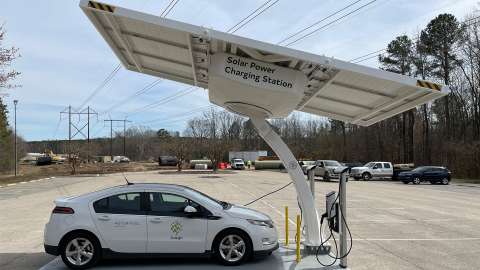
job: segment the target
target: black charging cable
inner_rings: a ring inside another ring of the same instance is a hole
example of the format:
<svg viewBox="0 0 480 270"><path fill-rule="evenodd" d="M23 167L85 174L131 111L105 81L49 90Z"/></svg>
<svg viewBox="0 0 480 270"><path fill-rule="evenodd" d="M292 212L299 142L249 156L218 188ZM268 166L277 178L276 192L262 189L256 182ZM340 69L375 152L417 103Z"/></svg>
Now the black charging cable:
<svg viewBox="0 0 480 270"><path fill-rule="evenodd" d="M319 246L316 251L316 259L321 266L328 267L334 265L337 261L346 257L350 254L353 244L353 240L351 232L347 222L346 221L342 211L340 209L341 218L345 225L349 235L350 239L350 245L348 251L343 256L339 256L338 251L338 247L336 239L333 231L332 226L329 226L329 230L330 234L328 238L322 241L322 230L323 222L324 218L328 216L328 214L324 213L321 218L320 225L320 234L321 242ZM325 264L320 261L319 256L319 252L326 247L325 245L332 237L335 247L335 256L332 256L329 252L328 256L334 259L331 264ZM338 193L331 207L330 212L332 212L335 206L341 192L341 183L339 183ZM342 174L347 171L343 170ZM330 221L328 218L327 220L329 223ZM336 214L338 216L338 210ZM342 226L339 223L338 226ZM336 217L332 217L332 219L334 218Z"/></svg>

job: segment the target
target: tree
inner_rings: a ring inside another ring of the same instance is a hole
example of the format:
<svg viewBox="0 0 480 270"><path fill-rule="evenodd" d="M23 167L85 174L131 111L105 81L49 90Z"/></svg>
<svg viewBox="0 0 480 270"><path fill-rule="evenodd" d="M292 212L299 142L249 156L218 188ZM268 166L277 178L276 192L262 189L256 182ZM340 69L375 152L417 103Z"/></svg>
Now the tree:
<svg viewBox="0 0 480 270"><path fill-rule="evenodd" d="M415 75L422 78L424 80L431 76L432 70L432 62L428 54L426 46L421 42L422 38L421 37L422 33L420 33L417 38L414 49L413 56L413 63L415 67ZM430 122L428 104L422 105L423 127L422 133L423 137L423 149L422 154L423 158L423 164L431 164L431 150L430 127Z"/></svg>
<svg viewBox="0 0 480 270"><path fill-rule="evenodd" d="M427 53L432 56L432 68L433 74L438 78L442 79L445 85L449 85L452 71L455 67L458 60L454 50L454 46L461 36L461 29L457 20L452 14L441 14L429 22L426 28L422 32L420 36L422 44L424 44ZM450 95L444 98L444 108L443 112L445 116L445 135L448 142L451 138L450 100L452 93Z"/></svg>
<svg viewBox="0 0 480 270"><path fill-rule="evenodd" d="M387 45L386 56L380 55L379 60L382 65L382 68L388 71L398 73L404 75L411 75L413 67L413 42L408 36L404 35L397 37ZM403 162L409 162L413 160L414 147L413 138L414 123L415 115L414 110L411 110L402 114L402 138ZM407 114L408 116L408 143L406 132Z"/></svg>
<svg viewBox="0 0 480 270"><path fill-rule="evenodd" d="M3 48L2 43L6 35L6 32L2 26L0 26L0 90L13 88L19 86L11 83L20 73L15 70L10 68L13 61L18 57L18 49L14 47L8 48ZM0 96L0 171L5 171L11 167L11 160L10 156L13 148L11 136L11 131L8 124L7 115L8 112L6 106Z"/></svg>

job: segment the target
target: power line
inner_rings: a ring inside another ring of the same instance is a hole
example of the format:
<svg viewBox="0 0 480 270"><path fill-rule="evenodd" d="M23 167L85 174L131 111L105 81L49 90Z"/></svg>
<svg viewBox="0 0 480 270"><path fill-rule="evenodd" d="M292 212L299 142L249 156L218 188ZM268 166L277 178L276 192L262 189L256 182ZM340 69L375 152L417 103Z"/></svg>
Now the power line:
<svg viewBox="0 0 480 270"><path fill-rule="evenodd" d="M289 46L301 40L306 38L319 31L349 16L354 13L355 13L364 8L372 4L378 0L373 0L355 9L328 23L314 30L309 32L306 34L285 45L285 46Z"/></svg>
<svg viewBox="0 0 480 270"><path fill-rule="evenodd" d="M100 114L102 114L103 115L108 113L112 110L118 107L127 103L136 97L146 93L147 92L157 85L162 81L162 79L158 79L154 81L145 86L141 89L137 91L133 94L118 102L113 105Z"/></svg>
<svg viewBox="0 0 480 270"><path fill-rule="evenodd" d="M166 17L172 10L179 1L180 0L172 0L162 12L160 15L160 17Z"/></svg>
<svg viewBox="0 0 480 270"><path fill-rule="evenodd" d="M388 50L384 48L361 56L349 60L349 62L356 63L360 63L369 60L378 56L378 55L375 54ZM480 19L480 16L478 16L466 20L462 23L467 27L468 27L478 22L474 21L475 20ZM419 37L416 37L412 39L413 42L418 41ZM473 21L475 22L470 22Z"/></svg>
<svg viewBox="0 0 480 270"><path fill-rule="evenodd" d="M98 85L87 98L78 108L78 110L80 110L97 95L100 91L104 89L107 84L113 79L118 72L120 70L121 66L119 63L107 76L102 82L99 86Z"/></svg>
<svg viewBox="0 0 480 270"><path fill-rule="evenodd" d="M191 93L197 89L194 86L186 88L184 90L163 98L159 100L141 107L133 111L130 114L126 114L130 116L140 113L138 112L141 112L154 108L172 101L188 94Z"/></svg>
<svg viewBox="0 0 480 270"><path fill-rule="evenodd" d="M208 106L202 106L183 113L181 113L174 115L167 119L165 119L165 117L155 119L142 122L139 124L146 124L150 123L159 122L168 121L168 122L183 118L186 116L189 116L198 112L202 112L214 106L210 105L206 105Z"/></svg>
<svg viewBox="0 0 480 270"><path fill-rule="evenodd" d="M345 10L358 3L359 2L364 1L362 0L357 0L340 9L316 22L294 33L289 36L278 42L276 43L279 44L280 44L294 37L319 24L332 17Z"/></svg>
<svg viewBox="0 0 480 270"><path fill-rule="evenodd" d="M266 10L270 9L273 5L277 4L280 0L276 0L272 3L263 9L262 8L272 1L273 0L269 0L265 2L262 5L256 9L238 23L234 25L234 26L227 30L227 32L231 33L235 33L236 32L245 26L260 15L264 13ZM255 15L254 14L258 11L260 10L261 8L262 10ZM254 15L254 16L249 19L248 18L253 15Z"/></svg>

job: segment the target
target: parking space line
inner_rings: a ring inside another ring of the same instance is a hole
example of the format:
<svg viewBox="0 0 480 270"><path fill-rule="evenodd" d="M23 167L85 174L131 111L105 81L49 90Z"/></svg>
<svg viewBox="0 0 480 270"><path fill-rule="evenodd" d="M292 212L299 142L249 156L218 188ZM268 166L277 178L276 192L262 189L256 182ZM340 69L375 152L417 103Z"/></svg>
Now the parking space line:
<svg viewBox="0 0 480 270"><path fill-rule="evenodd" d="M424 238L373 238L354 238L353 241L414 241L418 242L423 241L480 241L480 237L478 238L430 238L432 239ZM279 241L281 242L285 242L285 238L280 238ZM296 240L294 239L289 238L289 242L293 242ZM347 238L348 242L351 238Z"/></svg>

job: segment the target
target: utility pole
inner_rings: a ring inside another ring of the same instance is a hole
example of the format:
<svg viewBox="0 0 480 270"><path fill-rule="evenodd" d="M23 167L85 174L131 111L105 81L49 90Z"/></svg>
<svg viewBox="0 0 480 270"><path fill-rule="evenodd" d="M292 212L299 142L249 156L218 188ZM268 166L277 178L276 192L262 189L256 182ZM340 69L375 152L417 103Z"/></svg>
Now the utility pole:
<svg viewBox="0 0 480 270"><path fill-rule="evenodd" d="M72 112L72 108L70 104L67 110L60 112L61 116L64 114L68 114L68 122L69 127L68 136L68 152L69 160L70 162L72 149L71 145L71 141L80 133L87 141L87 160L89 163L90 157L90 115L96 115L98 119L98 113L92 109L88 105L87 109L79 112ZM87 116L87 122L82 126L77 124L81 122L83 114ZM72 123L72 115L78 116L78 123L76 124ZM77 131L73 134L72 133L72 127ZM86 127L87 131L87 135L83 132Z"/></svg>
<svg viewBox="0 0 480 270"><path fill-rule="evenodd" d="M126 123L131 121L124 119L109 119L107 120L103 120L106 122L110 122L110 154L112 162L113 160L113 123L116 122L123 122L123 155L126 156Z"/></svg>
<svg viewBox="0 0 480 270"><path fill-rule="evenodd" d="M18 171L17 162L17 108L18 100L14 100L14 162L15 170L14 168L15 174L14 172L15 178L17 175L17 169Z"/></svg>

